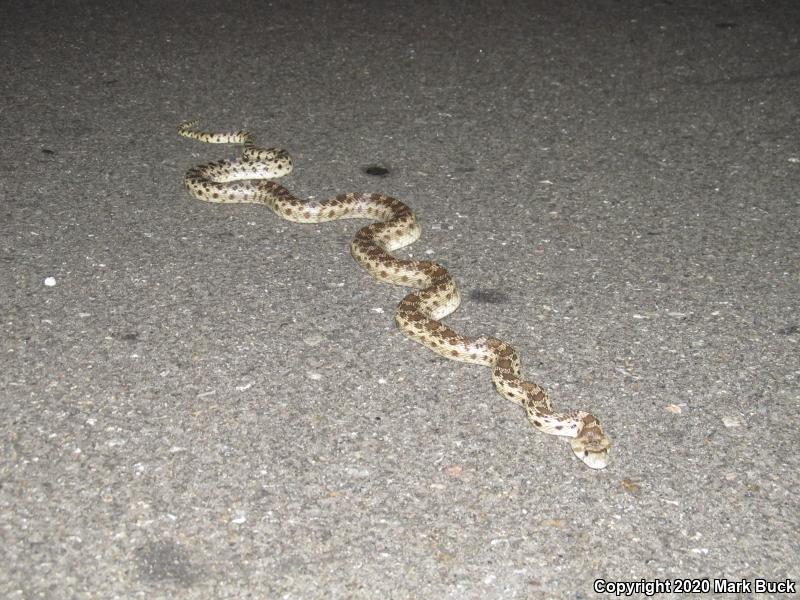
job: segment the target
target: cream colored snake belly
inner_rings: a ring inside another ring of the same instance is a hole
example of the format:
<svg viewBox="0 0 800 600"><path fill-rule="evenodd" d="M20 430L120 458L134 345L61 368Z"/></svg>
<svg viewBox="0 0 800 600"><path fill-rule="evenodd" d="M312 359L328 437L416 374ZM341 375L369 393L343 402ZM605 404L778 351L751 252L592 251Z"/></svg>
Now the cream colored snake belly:
<svg viewBox="0 0 800 600"><path fill-rule="evenodd" d="M241 159L234 161L221 160L190 168L184 176L185 186L194 197L207 202L264 204L282 218L299 223L316 223L349 218L361 218L375 221L357 232L350 245L352 256L371 276L380 281L417 289L403 298L395 311L395 321L404 335L449 359L490 367L494 385L502 396L524 408L531 424L544 433L568 437L574 454L592 469L602 469L607 465L610 442L594 415L581 411L554 413L547 393L538 385L521 379L519 356L514 348L501 340L489 337L469 338L458 333L440 321L459 307L460 296L453 278L445 268L430 261L397 259L389 253L417 241L422 231L408 206L395 199L381 194L344 193L322 202L307 201L296 197L284 187L271 180L287 174L293 169L291 159L284 150L258 148L249 132L213 133L195 129L195 122L183 122L177 132L182 136L204 142L238 144L244 146Z"/></svg>

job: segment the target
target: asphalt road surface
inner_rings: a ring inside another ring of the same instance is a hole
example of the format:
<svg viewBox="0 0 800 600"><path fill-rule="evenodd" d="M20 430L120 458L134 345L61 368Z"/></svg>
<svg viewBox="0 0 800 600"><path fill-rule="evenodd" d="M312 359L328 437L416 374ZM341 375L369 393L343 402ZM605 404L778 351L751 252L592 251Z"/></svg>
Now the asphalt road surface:
<svg viewBox="0 0 800 600"><path fill-rule="evenodd" d="M0 598L73 598L466 599L583 598L682 591L791 594L800 577L798 421L800 390L800 5L796 1L526 2L88 2L4 2L0 22L0 309ZM548 388L558 409L592 411L614 443L606 470L591 471L573 456L565 440L535 432L520 408L496 395L485 367L447 361L405 338L393 325L393 309L407 290L371 280L349 257L348 244L360 222L294 225L258 205L212 205L191 198L181 184L187 167L237 154L237 149L178 138L175 127L188 117L213 130L248 128L262 143L290 150L296 170L283 181L296 195L320 200L343 191L379 191L401 198L419 215L424 236L396 254L442 262L458 280L465 302L446 322L467 335L501 337L520 350L525 377Z"/></svg>

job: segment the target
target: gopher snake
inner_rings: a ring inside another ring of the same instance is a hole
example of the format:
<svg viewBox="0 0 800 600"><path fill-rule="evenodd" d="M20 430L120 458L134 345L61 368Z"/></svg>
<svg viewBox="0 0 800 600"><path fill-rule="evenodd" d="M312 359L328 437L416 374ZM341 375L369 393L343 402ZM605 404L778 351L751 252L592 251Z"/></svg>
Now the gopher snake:
<svg viewBox="0 0 800 600"><path fill-rule="evenodd" d="M395 320L404 335L449 359L491 367L493 384L501 395L524 408L532 425L544 433L569 437L573 452L589 467L602 470L607 464L610 441L602 432L599 421L592 415L582 411L559 413L553 412L548 395L541 387L520 378L520 360L515 349L501 340L489 337L467 338L439 321L459 307L460 296L454 280L445 268L430 261L397 259L389 253L410 244L420 238L421 230L410 208L396 199L380 194L351 193L341 194L323 202L303 201L271 179L288 174L292 169L291 158L284 150L258 148L249 132L211 133L196 129L193 120L179 125L178 135L204 142L238 144L243 146L242 158L235 161L220 160L189 169L184 178L185 186L194 197L207 202L264 204L281 217L293 222L316 223L348 218L363 218L377 221L360 229L352 240L350 248L353 258L376 280L419 289L404 297L396 309Z"/></svg>

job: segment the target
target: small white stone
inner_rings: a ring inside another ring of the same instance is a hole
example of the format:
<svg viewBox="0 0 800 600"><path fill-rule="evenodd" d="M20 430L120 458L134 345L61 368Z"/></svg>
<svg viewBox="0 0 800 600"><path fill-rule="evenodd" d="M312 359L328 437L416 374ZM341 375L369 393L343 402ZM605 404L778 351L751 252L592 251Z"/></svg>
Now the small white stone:
<svg viewBox="0 0 800 600"><path fill-rule="evenodd" d="M52 287L56 285L56 279L53 277L48 277L44 279L44 285L48 287Z"/></svg>
<svg viewBox="0 0 800 600"><path fill-rule="evenodd" d="M318 334L313 334L303 338L304 343L308 345L313 347L318 345L324 341L324 337Z"/></svg>

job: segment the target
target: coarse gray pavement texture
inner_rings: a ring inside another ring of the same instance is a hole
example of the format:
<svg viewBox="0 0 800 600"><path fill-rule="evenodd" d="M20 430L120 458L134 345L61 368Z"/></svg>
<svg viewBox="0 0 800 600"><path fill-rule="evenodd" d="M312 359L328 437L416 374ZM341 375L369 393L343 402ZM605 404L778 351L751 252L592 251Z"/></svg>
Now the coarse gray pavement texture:
<svg viewBox="0 0 800 600"><path fill-rule="evenodd" d="M594 581L800 579L799 387L800 4L795 1L664 2L234 2L3 3L0 143L2 258L0 598L398 598L595 598ZM207 205L190 197L181 184L184 171L197 163L236 155L237 149L178 138L178 122L196 116L210 129L250 129L261 143L289 148L296 168L284 183L299 196L321 199L343 191L381 191L408 202L422 221L423 238L396 255L438 260L452 271L464 294L463 306L446 321L467 335L496 335L520 349L525 377L549 388L557 408L596 414L614 442L609 467L591 471L573 456L565 440L535 432L520 408L496 395L485 367L447 361L404 337L393 325L392 311L407 290L374 281L351 260L347 245L359 222L300 225L283 221L261 205Z"/></svg>

